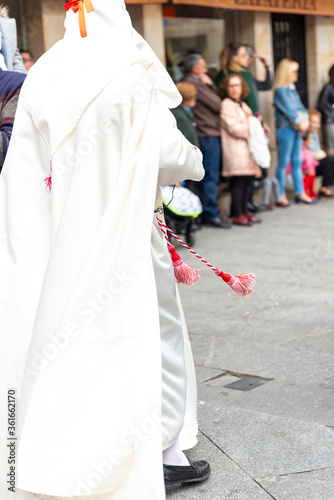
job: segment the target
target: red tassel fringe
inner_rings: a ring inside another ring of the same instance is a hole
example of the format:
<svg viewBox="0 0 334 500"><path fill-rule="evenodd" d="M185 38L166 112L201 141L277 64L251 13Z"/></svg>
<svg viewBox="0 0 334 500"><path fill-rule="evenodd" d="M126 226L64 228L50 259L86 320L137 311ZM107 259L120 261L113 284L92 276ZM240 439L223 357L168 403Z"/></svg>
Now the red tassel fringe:
<svg viewBox="0 0 334 500"><path fill-rule="evenodd" d="M231 288L235 292L237 296L241 297L245 297L249 295L255 293L252 287L256 282L254 273L246 273L242 275L235 277L224 273L219 269L214 271L216 275L221 277Z"/></svg>
<svg viewBox="0 0 334 500"><path fill-rule="evenodd" d="M176 281L179 283L185 283L189 285L196 283L199 279L199 272L191 267L184 263L180 256L176 253L175 248L169 241L167 234L167 230L187 249L197 258L199 259L215 272L216 275L221 277L239 297L245 297L254 293L253 287L256 282L254 273L248 273L238 276L232 276L215 267L198 254L187 245L167 226L157 217L158 223L168 243L168 248L171 254L175 273Z"/></svg>
<svg viewBox="0 0 334 500"><path fill-rule="evenodd" d="M44 179L44 185L45 189L47 189L50 193L52 190L52 175L50 175L50 176Z"/></svg>
<svg viewBox="0 0 334 500"><path fill-rule="evenodd" d="M181 283L186 284L190 286L197 282L199 279L199 272L190 266L184 263L184 262L177 253L174 246L168 243L168 248L172 258L174 269L175 278L177 283Z"/></svg>

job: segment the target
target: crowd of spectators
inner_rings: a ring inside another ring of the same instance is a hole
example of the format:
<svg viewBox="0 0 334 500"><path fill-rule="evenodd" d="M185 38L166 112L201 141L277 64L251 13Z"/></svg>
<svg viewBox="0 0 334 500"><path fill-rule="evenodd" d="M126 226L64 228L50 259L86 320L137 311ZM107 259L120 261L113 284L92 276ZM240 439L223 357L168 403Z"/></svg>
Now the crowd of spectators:
<svg viewBox="0 0 334 500"><path fill-rule="evenodd" d="M274 77L267 59L264 55L258 54L253 46L234 41L225 47L221 54L221 69L212 80L208 74L205 59L201 54L189 53L182 62L183 79L176 85L184 101L173 112L179 128L191 143L202 150L205 175L203 180L189 186L200 198L203 208L200 223L220 228L229 228L233 225L250 226L261 221L256 212L274 209L273 205L282 208L290 207L285 188L288 173L292 175L296 203L315 204L320 197L333 197L334 171L334 65L329 69L329 81L320 92L317 110L305 108L296 89L299 65L296 61L284 59L279 62ZM17 45L15 20L9 18L7 7L0 7L0 172L5 158L11 134L18 97L26 74L34 63L33 55L26 49L18 50ZM250 146L251 141L268 148L263 142L263 137L270 138L271 130L261 109L259 93L273 89L274 93L273 102L275 117L278 160L274 178L268 175L269 165L255 157ZM230 213L220 209L217 200L218 186L222 181L228 184L231 199ZM266 71L264 81L255 78L250 70L257 58ZM254 193L259 187L263 189L262 204L254 201ZM261 134L252 128L252 117L256 117L261 125ZM316 177L322 177L322 184L317 194L315 187ZM322 125L323 150L318 133Z"/></svg>
<svg viewBox="0 0 334 500"><path fill-rule="evenodd" d="M182 63L183 79L178 85L180 92L187 88L191 95L191 102L185 98L179 109L174 112L179 129L189 137L189 130L185 130L184 115L188 117L187 128L192 127L196 134L196 141L203 153L203 161L206 175L202 182L195 184L195 192L200 197L203 207L202 223L220 228L229 228L232 224L250 226L261 221L256 212L274 209L273 205L282 208L290 207L291 201L287 197L285 189L287 174L292 176L295 202L313 205L322 197L333 197L334 173L334 65L329 72L329 81L319 94L318 110L305 108L296 89L299 66L298 62L286 59L280 61L273 76L267 57L256 53L255 48L246 44L232 42L225 47L221 55L221 69L212 80L208 75L205 60L201 54L191 53L185 57ZM270 164L264 165L259 156L255 157L250 144L258 139L255 134L259 133L258 141L264 149L269 147L263 143L263 137L267 137L268 143L271 132L260 106L259 92L273 90L273 104L275 115L275 127L278 158L274 178L267 175ZM226 182L229 188L231 201L229 219L218 210L217 187L220 182ZM255 78L250 70L257 58L265 69L265 79L261 81ZM263 204L256 203L253 198L255 189L263 188ZM322 177L322 184L317 194L315 187L316 176ZM252 126L254 116L261 123L260 131ZM325 149L321 148L319 135L320 125Z"/></svg>

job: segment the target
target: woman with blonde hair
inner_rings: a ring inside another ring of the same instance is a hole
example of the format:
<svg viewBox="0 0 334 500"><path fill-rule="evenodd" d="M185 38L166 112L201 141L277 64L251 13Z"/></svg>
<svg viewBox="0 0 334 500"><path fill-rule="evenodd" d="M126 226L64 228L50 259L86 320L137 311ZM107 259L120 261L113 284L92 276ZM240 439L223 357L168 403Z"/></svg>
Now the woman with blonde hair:
<svg viewBox="0 0 334 500"><path fill-rule="evenodd" d="M302 103L295 87L298 77L299 63L288 59L282 59L279 63L277 67L274 84L274 100L276 123L278 151L279 160L276 173L280 186L281 199L276 205L282 207L288 207L289 203L285 191L286 169L291 162L295 194L295 201L310 204L316 202L305 194L301 167L302 163L302 134L308 130L309 122L307 111Z"/></svg>

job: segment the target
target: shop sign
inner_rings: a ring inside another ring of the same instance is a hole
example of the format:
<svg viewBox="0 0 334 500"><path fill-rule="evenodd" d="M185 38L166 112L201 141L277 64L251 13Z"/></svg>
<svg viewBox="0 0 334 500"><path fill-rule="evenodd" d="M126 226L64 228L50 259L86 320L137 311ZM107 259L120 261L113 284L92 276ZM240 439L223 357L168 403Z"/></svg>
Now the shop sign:
<svg viewBox="0 0 334 500"><path fill-rule="evenodd" d="M235 10L242 10L283 13L330 16L334 16L334 0L172 0L173 4L199 5L209 7L216 7Z"/></svg>
<svg viewBox="0 0 334 500"><path fill-rule="evenodd" d="M235 6L254 7L254 6L264 8L264 9L271 8L276 8L281 10L288 9L296 10L317 11L317 0L234 0Z"/></svg>

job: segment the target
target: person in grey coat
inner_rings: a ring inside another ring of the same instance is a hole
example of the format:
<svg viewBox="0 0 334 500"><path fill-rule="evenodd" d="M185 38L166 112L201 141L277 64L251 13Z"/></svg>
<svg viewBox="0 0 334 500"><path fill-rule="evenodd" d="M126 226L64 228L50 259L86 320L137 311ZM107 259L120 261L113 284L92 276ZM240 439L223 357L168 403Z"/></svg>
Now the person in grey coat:
<svg viewBox="0 0 334 500"><path fill-rule="evenodd" d="M245 47L249 56L247 68L249 71L251 66L255 63L257 57L264 66L266 70L266 77L264 81L261 81L252 76L253 89L256 100L258 105L258 109L261 110L260 102L259 97L259 91L267 91L272 89L273 83L273 79L271 74L270 69L269 63L267 59L264 55L256 53L255 48L251 45L247 44ZM261 121L266 135L269 136L271 131L268 125L265 121ZM258 112L254 115L258 115L263 113Z"/></svg>
<svg viewBox="0 0 334 500"><path fill-rule="evenodd" d="M4 70L15 71L22 73L27 73L21 56L17 47L17 39L16 20L9 17L9 11L7 7L3 5L0 5L0 68Z"/></svg>

